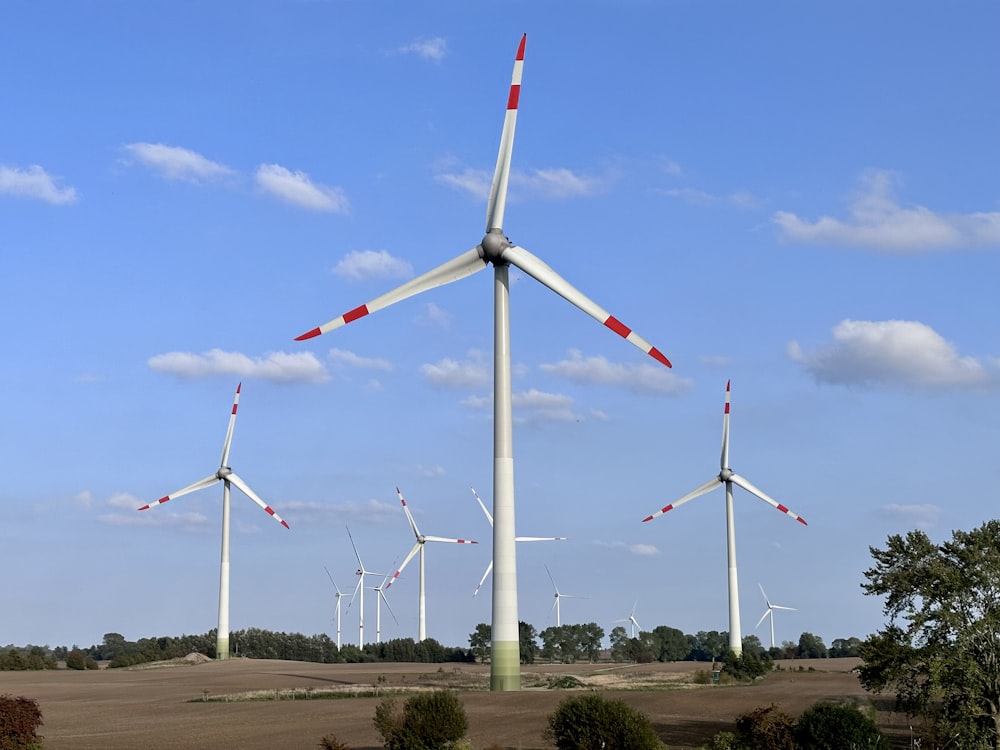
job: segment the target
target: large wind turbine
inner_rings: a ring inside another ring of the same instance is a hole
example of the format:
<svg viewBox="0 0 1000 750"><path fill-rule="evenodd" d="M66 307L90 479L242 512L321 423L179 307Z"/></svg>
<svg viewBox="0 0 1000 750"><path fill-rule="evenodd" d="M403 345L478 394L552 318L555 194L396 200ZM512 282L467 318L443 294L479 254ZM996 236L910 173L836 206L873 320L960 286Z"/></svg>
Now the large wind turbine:
<svg viewBox="0 0 1000 750"><path fill-rule="evenodd" d="M520 671L516 568L509 313L509 265L514 266L541 283L669 368L670 362L661 352L567 282L539 258L511 242L504 234L503 224L526 41L525 34L517 49L496 165L487 206L486 234L474 248L381 296L299 336L296 340L305 340L330 331L411 296L466 277L492 264L494 268L494 510L495 516L493 554L494 566L492 617L491 690L520 690Z"/></svg>
<svg viewBox="0 0 1000 750"><path fill-rule="evenodd" d="M726 496L728 567L729 604L729 648L739 656L742 652L742 638L740 625L738 583L737 574L732 485L736 484L802 524L807 525L805 520L758 489L745 478L733 472L729 465L730 381L727 381L724 411L721 457L721 471L716 477L669 505L642 520L647 522L688 501L708 492L721 484L725 485Z"/></svg>
<svg viewBox="0 0 1000 750"><path fill-rule="evenodd" d="M564 594L560 592L546 564L545 568L554 590L554 601L553 608L556 613L556 627L561 627L561 598L579 598L574 595Z"/></svg>
<svg viewBox="0 0 1000 750"><path fill-rule="evenodd" d="M392 576L391 580L385 585L385 589L389 588L401 574L410 560L419 552L419 626L418 631L419 641L426 640L425 575L425 542L440 542L464 544L479 544L473 540L449 538L425 535L421 534L411 513L398 487L396 491L415 537L415 543L396 572Z"/></svg>
<svg viewBox="0 0 1000 750"><path fill-rule="evenodd" d="M223 481L223 508L219 606L217 636L216 659L230 659L229 640L230 522L230 488L233 484L263 509L285 528L289 528L287 523L278 516L228 465L228 461L241 390L241 382L236 389L230 418L222 452L220 467L215 473L158 500L154 503L144 505L137 510L146 510L187 494L210 486L219 481Z"/></svg>
<svg viewBox="0 0 1000 750"><path fill-rule="evenodd" d="M336 628L337 638L337 646L339 651L341 644L341 601L344 595L339 588L328 569L324 568L325 569L336 592L335 594L336 602L335 613L337 629Z"/></svg>
<svg viewBox="0 0 1000 750"><path fill-rule="evenodd" d="M758 584L766 604L766 609L754 628L759 627L766 617L770 619L770 641L772 650L775 646L774 617L774 610L778 610L795 611L795 608L772 604L769 600L761 584Z"/></svg>
<svg viewBox="0 0 1000 750"><path fill-rule="evenodd" d="M385 574L367 570L361 560L358 550L348 527L346 528L359 565L356 574L359 578L357 585L349 603L348 607L349 609L354 599L360 592L359 602L359 649L364 649L364 592L365 588L364 583L365 576L384 576Z"/></svg>
<svg viewBox="0 0 1000 750"><path fill-rule="evenodd" d="M562 541L568 539L565 537L530 537L516 536L515 542L557 541ZM494 524L494 520L492 514L490 513L474 488L471 488L476 499L487 518L492 530ZM491 557L491 561L488 566L474 592L473 597L477 596L483 584L493 569L493 561Z"/></svg>

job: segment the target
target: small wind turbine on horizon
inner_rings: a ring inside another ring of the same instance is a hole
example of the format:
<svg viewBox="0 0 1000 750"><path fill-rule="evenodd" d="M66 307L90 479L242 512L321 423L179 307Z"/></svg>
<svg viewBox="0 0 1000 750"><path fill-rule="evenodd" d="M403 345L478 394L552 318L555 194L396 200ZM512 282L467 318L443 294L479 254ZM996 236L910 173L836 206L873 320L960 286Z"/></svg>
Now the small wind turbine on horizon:
<svg viewBox="0 0 1000 750"><path fill-rule="evenodd" d="M347 531L359 566L355 574L360 577L354 592L348 605L348 610L353 603L354 599L360 592L359 602L359 648L364 649L364 582L365 576L383 576L387 574L370 571L365 568L348 526Z"/></svg>
<svg viewBox="0 0 1000 750"><path fill-rule="evenodd" d="M376 643L381 643L381 604L384 602L390 613L397 625L399 624L397 619L385 595L384 590L389 579L388 573L378 586L371 587L371 590L375 591L377 595L376 618Z"/></svg>
<svg viewBox="0 0 1000 750"><path fill-rule="evenodd" d="M561 628L561 605L560 603L562 598L580 598L580 597L573 595L561 593L558 588L551 573L547 565L544 566L552 584L554 589L554 601L552 609L554 609L556 613L556 626Z"/></svg>
<svg viewBox="0 0 1000 750"><path fill-rule="evenodd" d="M756 624L755 629L763 622L765 618L770 618L770 641L772 650L775 646L774 617L774 610L778 610L795 611L795 608L772 604L769 600L760 582L759 587L766 604L766 609Z"/></svg>
<svg viewBox="0 0 1000 750"><path fill-rule="evenodd" d="M520 659L516 569L510 328L509 267L513 265L667 367L672 365L659 350L567 282L542 260L509 240L504 231L503 225L526 42L524 34L517 48L496 164L486 211L486 234L475 247L386 293L295 338L301 341L321 335L417 294L467 277L491 264L494 268L494 409L493 430L494 566L492 611L491 690L520 690ZM588 248L572 248L575 262L593 262L586 255ZM612 269L627 265L612 257ZM599 248L600 256L608 260L610 255L605 248Z"/></svg>
<svg viewBox="0 0 1000 750"><path fill-rule="evenodd" d="M418 629L419 641L424 641L426 637L425 575L425 542L436 542L466 544L479 544L474 540L440 537L421 534L401 492L397 486L396 491L416 540L414 545L404 559L398 570L393 574L390 581L385 585L385 589L389 588L400 575L412 558L419 552L419 580Z"/></svg>
<svg viewBox="0 0 1000 750"><path fill-rule="evenodd" d="M335 596L336 602L335 613L337 640L338 651L341 646L341 601L344 595L339 588L328 569L324 567L325 570L335 590Z"/></svg>
<svg viewBox="0 0 1000 750"><path fill-rule="evenodd" d="M563 541L567 539L566 537L528 537L516 536L515 542L559 541ZM492 530L494 523L493 517L473 487L472 491L483 512L486 516ZM492 557L490 562L474 592L473 597L477 596L483 584L493 569L493 562Z"/></svg>
<svg viewBox="0 0 1000 750"><path fill-rule="evenodd" d="M675 508L688 501L712 490L720 484L725 486L726 498L729 607L729 648L739 656L742 652L742 639L740 623L733 502L733 484L737 485L804 525L807 525L805 520L757 488L745 478L733 472L729 465L729 434L731 381L727 381L725 399L721 456L721 471L716 477L677 500L642 520L647 522Z"/></svg>
<svg viewBox="0 0 1000 750"><path fill-rule="evenodd" d="M614 621L617 623L620 622L628 622L630 629L630 638L635 638L637 633L641 633L642 629L637 620L635 615L637 607L637 599L634 603L629 617Z"/></svg>
<svg viewBox="0 0 1000 750"><path fill-rule="evenodd" d="M230 633L229 618L230 572L230 503L231 485L235 485L244 494L287 529L289 525L249 487L228 465L229 456L241 390L241 382L236 390L223 448L220 466L216 472L152 503L141 506L138 510L143 511L190 493L213 485L219 481L223 482L223 505L219 603L216 654L216 659L225 660L230 658L229 637Z"/></svg>

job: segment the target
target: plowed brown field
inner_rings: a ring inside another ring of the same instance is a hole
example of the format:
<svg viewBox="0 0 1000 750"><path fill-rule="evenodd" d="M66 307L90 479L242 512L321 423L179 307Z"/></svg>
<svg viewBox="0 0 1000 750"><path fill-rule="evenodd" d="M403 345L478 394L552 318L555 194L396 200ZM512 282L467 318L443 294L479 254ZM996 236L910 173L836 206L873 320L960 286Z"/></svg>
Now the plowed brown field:
<svg viewBox="0 0 1000 750"><path fill-rule="evenodd" d="M686 685L696 664L690 662L646 665L531 665L522 668L522 691L511 693L488 692L489 666L474 665L380 664L327 665L297 662L235 659L227 662L184 662L171 666L91 671L0 672L0 693L37 698L45 719L41 730L46 750L171 750L175 749L316 750L323 735L332 734L356 750L375 750L383 746L371 720L380 697L319 700L318 695L338 691L415 689L419 687L448 687L458 690L471 724L468 736L477 750L489 747L531 749L547 747L543 737L547 717L572 691L545 688L550 678L571 674L591 688L621 699L648 715L665 743L673 750L689 750L707 744L716 732L731 728L737 716L755 707L774 703L793 717L818 700L871 702L850 670L858 663L850 659L783 662L783 668L753 686ZM879 723L899 739L906 733L906 718L880 711Z"/></svg>

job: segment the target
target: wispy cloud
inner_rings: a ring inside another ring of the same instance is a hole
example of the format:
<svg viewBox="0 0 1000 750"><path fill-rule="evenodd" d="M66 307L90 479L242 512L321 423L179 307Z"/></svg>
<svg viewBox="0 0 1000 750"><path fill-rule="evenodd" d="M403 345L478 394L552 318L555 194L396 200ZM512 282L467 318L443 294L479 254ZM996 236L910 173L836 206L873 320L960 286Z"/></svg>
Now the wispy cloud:
<svg viewBox="0 0 1000 750"><path fill-rule="evenodd" d="M672 188L662 192L668 196L680 199L691 205L703 206L724 205L735 206L741 208L759 208L764 202L748 191L739 191L727 194L715 194L695 188Z"/></svg>
<svg viewBox="0 0 1000 750"><path fill-rule="evenodd" d="M439 62L444 59L448 52L446 39L442 37L433 37L429 38L420 38L397 49L397 52L403 54L412 54L424 59Z"/></svg>
<svg viewBox="0 0 1000 750"><path fill-rule="evenodd" d="M898 203L894 193L902 181L896 173L885 170L870 170L860 177L860 189L853 194L848 206L848 218L843 220L826 215L812 222L786 211L775 212L773 219L784 239L805 243L863 247L885 252L904 253L943 250L965 247L1000 246L1000 212L976 212L964 214L940 214L920 205L905 207Z"/></svg>
<svg viewBox="0 0 1000 750"><path fill-rule="evenodd" d="M148 502L128 493L121 492L112 495L103 501L101 507L109 510L98 515L98 520L106 525L127 527L142 526L151 526L172 528L186 532L207 532L210 527L208 519L203 513L192 510L176 510L165 505L138 512L138 508Z"/></svg>
<svg viewBox="0 0 1000 750"><path fill-rule="evenodd" d="M565 378L578 383L612 385L625 388L636 393L676 395L685 391L693 385L693 381L678 376L661 366L649 364L624 365L610 362L604 357L584 357L579 350L570 350L569 358L553 364L543 364L539 366L543 372Z"/></svg>
<svg viewBox="0 0 1000 750"><path fill-rule="evenodd" d="M379 358L368 358L362 357L350 351L334 348L329 351L328 355L328 359L333 362L356 368L369 369L374 369L388 372L393 369L392 363L387 360Z"/></svg>
<svg viewBox="0 0 1000 750"><path fill-rule="evenodd" d="M406 261L393 256L385 250L363 250L349 252L333 267L333 273L353 281L382 278L407 278L413 276L413 269L410 263Z"/></svg>
<svg viewBox="0 0 1000 750"><path fill-rule="evenodd" d="M574 400L570 396L531 389L530 390L512 393L512 407L515 421L521 423L546 421L551 422L566 422L581 421L581 416L574 410ZM461 404L468 409L485 410L492 407L493 399L489 396L471 396L462 400Z"/></svg>
<svg viewBox="0 0 1000 750"><path fill-rule="evenodd" d="M460 389L478 388L487 385L489 381L489 373L481 352L473 350L465 360L457 360L446 358L435 363L422 365L421 370L426 381L433 385L441 387Z"/></svg>
<svg viewBox="0 0 1000 750"><path fill-rule="evenodd" d="M648 544L634 544L629 547L629 551L636 555L650 557L660 555L660 552L656 546Z"/></svg>
<svg viewBox="0 0 1000 750"><path fill-rule="evenodd" d="M432 466L427 466L419 464L416 467L416 471L422 476L428 478L438 478L446 475L446 471L443 467L438 465Z"/></svg>
<svg viewBox="0 0 1000 750"><path fill-rule="evenodd" d="M39 200L55 205L73 203L77 198L77 191L72 187L58 187L58 178L51 177L41 166L33 165L25 169L0 165L0 194Z"/></svg>
<svg viewBox="0 0 1000 750"><path fill-rule="evenodd" d="M152 356L147 363L152 370L191 379L203 378L223 374L244 377L255 377L277 383L306 382L315 383L324 382L330 378L325 367L311 352L292 353L276 352L267 353L262 357L253 358L239 352L228 352L217 348L201 354L186 352L173 352Z"/></svg>
<svg viewBox="0 0 1000 750"><path fill-rule="evenodd" d="M423 325L431 326L445 329L449 328L451 321L451 315L445 310L434 303L426 303L421 314L417 317L417 322Z"/></svg>
<svg viewBox="0 0 1000 750"><path fill-rule="evenodd" d="M870 385L939 388L983 386L998 383L998 362L994 358L985 365L974 357L960 355L954 346L930 327L920 322L899 320L877 321L843 320L833 330L833 340L805 353L796 340L788 344L788 357L802 365L819 382L847 385Z"/></svg>
<svg viewBox="0 0 1000 750"><path fill-rule="evenodd" d="M313 182L305 172L299 171L294 172L278 164L263 164L258 167L256 174L257 185L263 190L289 203L312 210L344 214L348 213L350 209L349 201L341 188L327 186Z"/></svg>
<svg viewBox="0 0 1000 750"><path fill-rule="evenodd" d="M222 178L233 174L233 170L223 164L212 161L197 152L181 147L155 143L140 142L125 145L124 148L135 160L148 167L166 179L198 182Z"/></svg>
<svg viewBox="0 0 1000 750"><path fill-rule="evenodd" d="M879 509L882 515L902 522L908 526L914 526L923 530L929 530L936 524L941 514L941 508L931 504L889 504Z"/></svg>
<svg viewBox="0 0 1000 750"><path fill-rule="evenodd" d="M606 189L611 180L610 177L585 176L564 168L552 168L526 171L513 170L509 177L510 199L515 200L531 198L561 199L594 195ZM435 176L438 181L480 200L488 200L492 179L492 172L466 168L460 171L444 172Z"/></svg>
<svg viewBox="0 0 1000 750"><path fill-rule="evenodd" d="M280 511L285 519L293 519L297 527L303 527L307 524L324 523L338 523L379 525L398 522L399 505L384 503L374 498L363 501L349 501L338 503L329 503L294 501L282 502ZM289 520L291 526L293 521Z"/></svg>

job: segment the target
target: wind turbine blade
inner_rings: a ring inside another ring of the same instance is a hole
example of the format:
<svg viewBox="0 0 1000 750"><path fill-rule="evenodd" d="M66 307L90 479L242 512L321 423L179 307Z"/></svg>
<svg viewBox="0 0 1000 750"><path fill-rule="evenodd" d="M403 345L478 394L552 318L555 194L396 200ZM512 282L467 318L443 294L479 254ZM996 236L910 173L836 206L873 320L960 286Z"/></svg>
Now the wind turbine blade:
<svg viewBox="0 0 1000 750"><path fill-rule="evenodd" d="M230 473L226 478L226 480L237 486L240 490L283 526L287 529L289 526L278 514L257 495L253 491L240 477L234 473Z"/></svg>
<svg viewBox="0 0 1000 750"><path fill-rule="evenodd" d="M720 478L716 477L669 505L665 506L658 511L643 519L644 523L660 516L686 502L710 491L723 482Z"/></svg>
<svg viewBox="0 0 1000 750"><path fill-rule="evenodd" d="M421 535L413 517L398 487L397 486L396 491L401 503L414 535L419 539Z"/></svg>
<svg viewBox="0 0 1000 750"><path fill-rule="evenodd" d="M727 381L724 411L722 444L721 451L720 468L724 470L728 468L729 460L729 436L730 414L730 387L731 381Z"/></svg>
<svg viewBox="0 0 1000 750"><path fill-rule="evenodd" d="M473 597L477 596L485 581L491 572L493 567L493 562L492 559L475 590Z"/></svg>
<svg viewBox="0 0 1000 750"><path fill-rule="evenodd" d="M212 474L169 495L165 496L154 502L141 506L138 510L146 510L150 508L190 493L210 486L219 480L218 474Z"/></svg>
<svg viewBox="0 0 1000 750"><path fill-rule="evenodd" d="M346 527L352 546L359 564L359 568L363 573L364 569L364 566L362 562L357 548L350 531L348 526Z"/></svg>
<svg viewBox="0 0 1000 750"><path fill-rule="evenodd" d="M551 574L546 563L544 566L551 583L552 584L557 598L560 594L559 591Z"/></svg>
<svg viewBox="0 0 1000 750"><path fill-rule="evenodd" d="M462 279L486 267L487 262L476 247L380 296L375 299L296 337L297 342L321 335L374 312L424 291Z"/></svg>
<svg viewBox="0 0 1000 750"><path fill-rule="evenodd" d="M474 495L480 506L487 518L491 527L493 526L494 520L491 514L477 493L474 488L471 488Z"/></svg>
<svg viewBox="0 0 1000 750"><path fill-rule="evenodd" d="M515 59L498 155L487 208L486 223L487 232L494 228L502 231L514 135L517 115L526 41L526 34L524 34L519 44Z"/></svg>
<svg viewBox="0 0 1000 750"><path fill-rule="evenodd" d="M423 536L425 542L440 542L464 544L478 544L479 541L462 539L448 538L433 536Z"/></svg>
<svg viewBox="0 0 1000 750"><path fill-rule="evenodd" d="M755 626L755 629L759 627L762 622L771 614L771 608L769 607L763 614Z"/></svg>
<svg viewBox="0 0 1000 750"><path fill-rule="evenodd" d="M562 541L568 539L565 537L515 537L515 542L529 542L552 541Z"/></svg>
<svg viewBox="0 0 1000 750"><path fill-rule="evenodd" d="M762 500L770 504L782 512L804 525L808 525L804 519L793 512L785 506L779 503L757 488L746 479L740 475L734 474L728 480L732 482L755 495Z"/></svg>
<svg viewBox="0 0 1000 750"><path fill-rule="evenodd" d="M788 611L798 611L796 610L798 609L789 607L778 605L772 605L771 608L772 609Z"/></svg>
<svg viewBox="0 0 1000 750"><path fill-rule="evenodd" d="M342 595L341 591L333 578L329 570L324 566L324 570L326 571L329 578L332 584L337 592L338 597Z"/></svg>
<svg viewBox="0 0 1000 750"><path fill-rule="evenodd" d="M359 580L349 602L347 610L349 611L360 589L363 582L363 576L359 576Z"/></svg>
<svg viewBox="0 0 1000 750"><path fill-rule="evenodd" d="M762 586L763 585L759 583L758 585L761 591L763 597L768 608L770 608L771 604Z"/></svg>
<svg viewBox="0 0 1000 750"><path fill-rule="evenodd" d="M378 590L378 596L380 596L382 601L386 606L391 615L398 626L398 620L393 611L387 599L383 590L380 587Z"/></svg>
<svg viewBox="0 0 1000 750"><path fill-rule="evenodd" d="M421 547L421 542L417 541L413 547L404 559L402 563L392 576L390 581L385 586L386 591L389 587L390 588L403 571L410 560L414 557Z"/></svg>
<svg viewBox="0 0 1000 750"><path fill-rule="evenodd" d="M645 339L633 331L570 284L543 261L522 247L512 245L503 249L502 258L512 264L550 289L667 367L672 366L668 359Z"/></svg>
<svg viewBox="0 0 1000 750"><path fill-rule="evenodd" d="M220 466L225 468L228 464L230 449L238 407L241 389L241 383L239 383L236 390L230 418L228 425L227 432L223 448Z"/></svg>

